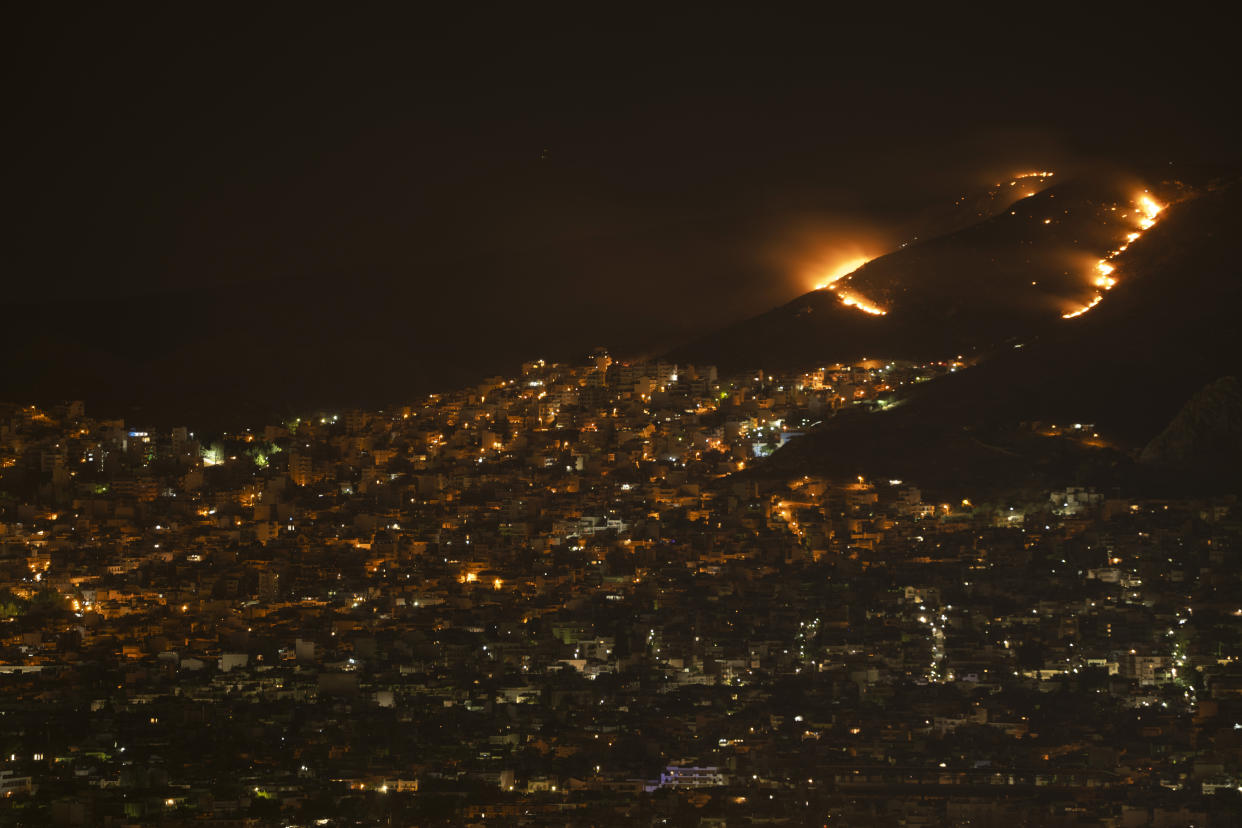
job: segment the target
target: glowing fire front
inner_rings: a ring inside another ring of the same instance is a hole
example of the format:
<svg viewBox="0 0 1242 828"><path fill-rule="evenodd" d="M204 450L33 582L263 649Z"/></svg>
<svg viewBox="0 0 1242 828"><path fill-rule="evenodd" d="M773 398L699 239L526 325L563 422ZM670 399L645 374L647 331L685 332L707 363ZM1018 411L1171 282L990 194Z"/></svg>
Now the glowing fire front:
<svg viewBox="0 0 1242 828"><path fill-rule="evenodd" d="M835 268L833 272L815 286L815 290L829 290L835 293L845 306L855 308L871 315L885 315L887 311L879 307L855 292L837 288L836 283L851 275L871 259L867 257L857 257L844 262Z"/></svg>
<svg viewBox="0 0 1242 828"><path fill-rule="evenodd" d="M1105 290L1111 289L1115 285L1116 281L1110 274L1114 272L1115 267L1104 260L1100 260L1096 266L1099 274L1094 281L1094 285Z"/></svg>
<svg viewBox="0 0 1242 828"><path fill-rule="evenodd" d="M1012 177L1014 178L1008 182L1008 187L1015 187L1021 184L1026 184L1032 179L1042 180L1053 176L1056 173L1049 171L1033 171L1016 174ZM1036 194L1036 191L1028 191L1024 190L1021 194L1021 198L1028 198ZM1005 185L1002 182L997 182L995 186L1002 189Z"/></svg>
<svg viewBox="0 0 1242 828"><path fill-rule="evenodd" d="M1136 218L1140 230L1127 234L1123 243L1097 261L1095 267L1096 271L1091 284L1099 290L1087 304L1072 311L1062 314L1062 319L1078 318L1099 304L1103 298L1103 293L1111 289L1118 283L1114 275L1116 268L1110 261L1123 252L1148 229L1155 225L1157 218L1164 208L1149 195L1145 193L1135 199Z"/></svg>
<svg viewBox="0 0 1242 828"><path fill-rule="evenodd" d="M822 281L815 285L815 290L822 290L827 289L835 283L845 277L851 274L872 259L868 257L858 256L845 261L836 266L831 273L826 276Z"/></svg>
<svg viewBox="0 0 1242 828"><path fill-rule="evenodd" d="M1156 218L1163 209L1163 206L1154 201L1151 197L1145 194L1138 199L1138 206L1143 215L1139 222L1142 229L1144 230L1148 229L1155 224Z"/></svg>
<svg viewBox="0 0 1242 828"><path fill-rule="evenodd" d="M838 291L837 293L843 305L856 308L866 313L879 316L886 315L887 311L871 303L859 295L850 292L842 291Z"/></svg>

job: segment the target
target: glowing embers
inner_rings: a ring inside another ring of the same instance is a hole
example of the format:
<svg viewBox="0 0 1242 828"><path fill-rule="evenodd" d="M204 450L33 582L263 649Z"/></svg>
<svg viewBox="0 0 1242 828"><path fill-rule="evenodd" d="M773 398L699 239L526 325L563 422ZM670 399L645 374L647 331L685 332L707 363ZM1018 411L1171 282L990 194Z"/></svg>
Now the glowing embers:
<svg viewBox="0 0 1242 828"><path fill-rule="evenodd" d="M1054 176L1054 173L1050 171L1035 171L1031 172L1027 172L1014 175L1013 180L1009 181L1009 186L1016 186L1018 182L1025 179L1036 178L1042 179Z"/></svg>
<svg viewBox="0 0 1242 828"><path fill-rule="evenodd" d="M1034 171L1015 174L1008 184L1009 187L1015 187L1020 184L1026 184L1032 179L1042 180L1053 176L1055 174L1050 171ZM1020 194L1022 198L1028 198L1035 195L1037 191L1024 191ZM995 186L1001 189L1006 185L1002 182L997 182Z"/></svg>
<svg viewBox="0 0 1242 828"><path fill-rule="evenodd" d="M1113 275L1116 269L1109 261L1122 253L1148 229L1155 225L1158 215L1163 211L1164 206L1155 201L1150 195L1144 193L1135 200L1139 230L1127 233L1124 242L1096 262L1096 273L1091 283L1099 290L1087 304L1072 311L1062 314L1062 318L1069 319L1081 316L1099 304L1103 298L1103 293L1117 285L1117 280Z"/></svg>

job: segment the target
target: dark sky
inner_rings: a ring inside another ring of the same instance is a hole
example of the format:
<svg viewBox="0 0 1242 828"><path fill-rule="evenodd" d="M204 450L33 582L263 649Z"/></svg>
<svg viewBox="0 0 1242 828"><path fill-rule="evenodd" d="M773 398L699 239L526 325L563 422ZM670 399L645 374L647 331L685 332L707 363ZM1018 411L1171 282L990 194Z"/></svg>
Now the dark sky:
<svg viewBox="0 0 1242 828"><path fill-rule="evenodd" d="M6 25L10 148L6 174L12 221L10 299L127 301L157 291L190 292L197 302L225 294L280 305L289 285L327 306L344 296L467 324L478 315L503 330L520 314L520 329L598 330L602 337L667 338L764 309L807 289L784 254L818 233L827 241L857 233L887 240L926 210L984 181L1027 166L1068 169L1105 158L1183 164L1234 160L1238 141L1232 46L1211 19L1154 19L1118 6L1106 15L1044 19L1035 5L998 17L903 16L895 11L864 22L835 11L819 16L613 6L471 8L455 18L419 13L388 17L372 9L318 18L285 4L272 8L147 10L42 8Z"/></svg>

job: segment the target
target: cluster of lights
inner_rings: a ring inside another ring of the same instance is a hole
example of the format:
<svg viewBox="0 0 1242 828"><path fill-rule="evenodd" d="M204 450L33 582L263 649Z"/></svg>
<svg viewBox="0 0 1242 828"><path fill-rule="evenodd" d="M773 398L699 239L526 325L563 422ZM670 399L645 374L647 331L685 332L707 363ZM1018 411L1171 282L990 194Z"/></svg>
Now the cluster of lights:
<svg viewBox="0 0 1242 828"><path fill-rule="evenodd" d="M947 676L942 675L942 665L945 658L945 636L944 627L948 619L942 611L939 615L939 626L934 617L929 618L927 614L920 615L918 619L919 623L927 625L931 633L931 644L932 656L927 675L928 683L937 683L943 680L953 681L953 675L950 671ZM925 606L920 604L919 609L925 611Z"/></svg>

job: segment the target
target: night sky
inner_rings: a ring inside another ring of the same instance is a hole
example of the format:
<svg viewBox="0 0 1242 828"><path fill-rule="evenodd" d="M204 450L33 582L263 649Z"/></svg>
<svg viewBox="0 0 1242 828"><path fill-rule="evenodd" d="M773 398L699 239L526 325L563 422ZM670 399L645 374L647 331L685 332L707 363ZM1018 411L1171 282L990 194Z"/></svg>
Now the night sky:
<svg viewBox="0 0 1242 828"><path fill-rule="evenodd" d="M452 363L457 343L484 344L492 361L521 359L560 340L653 348L786 301L809 288L790 262L815 247L866 236L871 247L892 245L940 203L1019 168L1071 171L1105 160L1146 165L1233 163L1239 147L1231 47L1208 20L1139 18L1120 6L1106 17L1001 17L852 20L846 17L651 10L569 11L475 8L456 18L362 14L310 18L290 6L242 13L41 9L6 26L10 152L6 172L11 218L9 299L54 315L57 303L86 300L102 310L150 299L192 305L219 301L322 321L324 309L401 308L408 327L386 320L367 335L420 343ZM268 317L213 317L242 341ZM176 328L180 338L193 342L197 323ZM461 357L470 371L488 362Z"/></svg>

